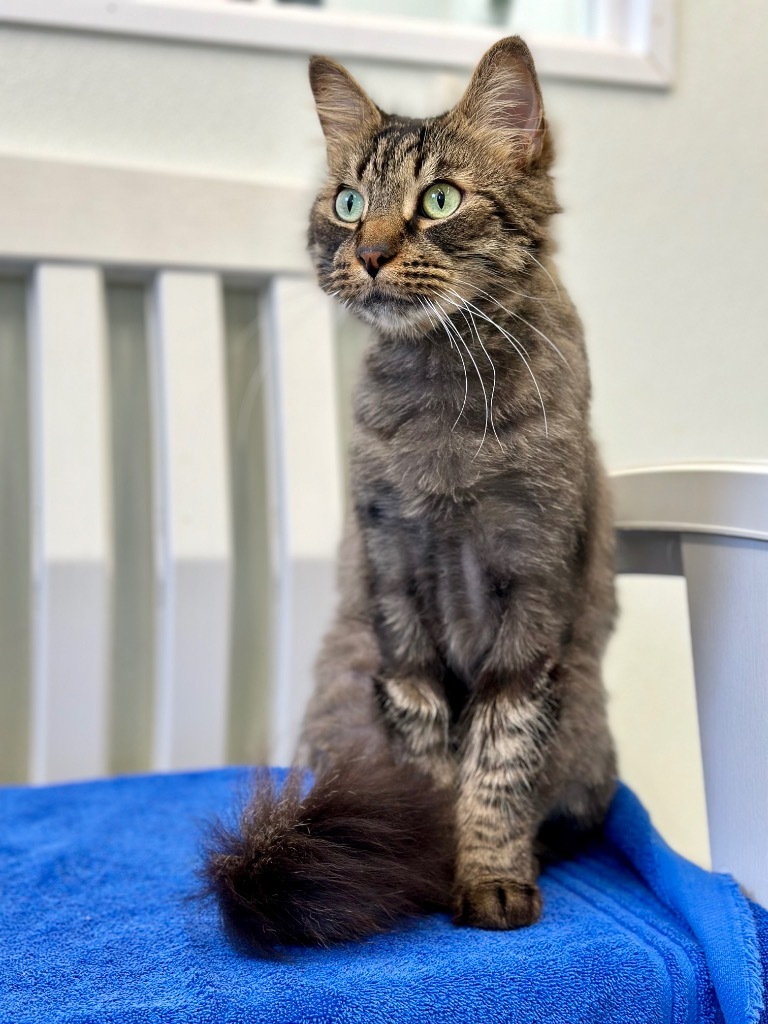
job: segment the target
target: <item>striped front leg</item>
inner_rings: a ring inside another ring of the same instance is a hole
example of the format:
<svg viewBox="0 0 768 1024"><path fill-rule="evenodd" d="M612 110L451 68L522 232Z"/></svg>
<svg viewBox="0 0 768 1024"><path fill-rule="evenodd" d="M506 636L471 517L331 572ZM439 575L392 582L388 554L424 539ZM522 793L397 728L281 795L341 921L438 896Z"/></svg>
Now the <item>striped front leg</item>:
<svg viewBox="0 0 768 1024"><path fill-rule="evenodd" d="M541 897L536 881L539 869L532 847L543 815L538 798L538 785L557 720L557 703L551 666L539 666L528 687L483 687L468 710L460 759L457 813L457 842L456 923L488 929L509 929L529 925L538 919L541 909Z"/></svg>
<svg viewBox="0 0 768 1024"><path fill-rule="evenodd" d="M415 674L379 678L376 685L383 716L399 758L412 764L441 787L449 787L455 784L455 764L449 749L450 712L446 699L428 678Z"/></svg>

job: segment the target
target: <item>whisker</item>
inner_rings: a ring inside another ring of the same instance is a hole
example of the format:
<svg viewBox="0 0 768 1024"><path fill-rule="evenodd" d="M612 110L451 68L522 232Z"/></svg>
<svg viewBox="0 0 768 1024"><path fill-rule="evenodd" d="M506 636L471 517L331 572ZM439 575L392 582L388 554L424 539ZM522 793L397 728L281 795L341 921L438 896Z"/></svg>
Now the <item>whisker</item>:
<svg viewBox="0 0 768 1024"><path fill-rule="evenodd" d="M509 315L514 317L525 324L539 335L555 352L571 372L573 372L569 362L561 350L546 334L520 314L515 311L510 310L501 303L490 293L479 288L471 282L462 279L456 278L459 283L465 284L474 289L478 294L482 294L493 302L499 308Z"/></svg>
<svg viewBox="0 0 768 1024"><path fill-rule="evenodd" d="M461 418L466 405L468 394L468 378L466 364L462 355L461 351L448 331L443 320L439 315L433 304L429 299L424 299L424 303L428 303L431 305L439 322L445 331L452 346L457 352L462 363L465 379L465 388L464 397L460 411L451 429L453 431ZM425 309L430 316L426 304Z"/></svg>
<svg viewBox="0 0 768 1024"><path fill-rule="evenodd" d="M480 336L472 311L467 308L472 326L476 338L487 358L491 366L493 374L492 388L490 399L490 417L492 429L500 448L503 450L503 446L497 432L493 418L493 401L496 389L497 377L495 365ZM464 316L463 310L462 315Z"/></svg>
<svg viewBox="0 0 768 1024"><path fill-rule="evenodd" d="M546 411L541 391L532 368L526 356L525 351L518 339L503 328L494 320L473 304L459 295L463 302L496 329L508 340L523 362L532 380L537 393L542 411L545 433L545 435L548 439L548 424Z"/></svg>
<svg viewBox="0 0 768 1024"><path fill-rule="evenodd" d="M507 291L514 295L518 296L527 300L537 302L545 305L550 303L551 300L541 296L532 295L528 292L513 288L509 286L508 276L500 272L489 271L487 267L483 267L483 276L495 281ZM490 293L482 292L473 281L461 278L453 275L453 281L471 287L477 291L486 295L496 301ZM518 270L514 273L527 277L531 275L524 270Z"/></svg>
<svg viewBox="0 0 768 1024"><path fill-rule="evenodd" d="M504 449L496 429L493 418L493 403L496 387L496 370L495 365L480 336L471 311L467 306L462 307L458 305L446 296L444 296L445 301L451 302L458 309L469 329L471 338L474 329L474 334L488 361L491 367L493 377L492 382L490 400L489 404L490 408L490 421L492 430L500 447ZM465 312L465 308L471 319L471 326Z"/></svg>
<svg viewBox="0 0 768 1024"><path fill-rule="evenodd" d="M546 274L552 284L559 299L561 297L558 285L550 273L546 268L529 250L525 249L524 252Z"/></svg>
<svg viewBox="0 0 768 1024"><path fill-rule="evenodd" d="M479 447L473 459L476 458L482 448L487 433L488 425L488 398L485 384L476 362L469 348L455 324L451 321L450 317L437 299L432 300L442 312L445 317L445 325L453 330L455 335L462 344L476 371L480 383L484 398L485 410L485 420L483 433Z"/></svg>
<svg viewBox="0 0 768 1024"><path fill-rule="evenodd" d="M427 306L425 300L422 296L417 296L419 302L428 317L433 328L437 326L431 312L430 311Z"/></svg>
<svg viewBox="0 0 768 1024"><path fill-rule="evenodd" d="M514 311L506 310L501 304L497 303L502 309L509 313L517 319L521 321L538 334L553 350L559 357L571 373L573 372L572 367L565 356L560 349L546 334L520 314Z"/></svg>

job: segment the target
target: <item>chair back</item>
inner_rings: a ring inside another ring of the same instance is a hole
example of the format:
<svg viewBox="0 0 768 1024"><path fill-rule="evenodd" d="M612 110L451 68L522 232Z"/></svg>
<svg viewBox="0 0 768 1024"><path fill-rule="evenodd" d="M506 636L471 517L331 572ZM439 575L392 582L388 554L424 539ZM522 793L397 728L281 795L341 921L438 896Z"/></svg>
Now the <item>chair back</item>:
<svg viewBox="0 0 768 1024"><path fill-rule="evenodd" d="M0 580L0 669L4 707L0 735L3 777L44 782L122 771L198 768L234 760L290 761L301 707L311 686L311 663L333 604L333 563L340 529L342 494L333 311L311 278L302 240L309 196L295 189L5 157L0 166L0 392L3 421L0 461L4 482L0 541L5 569Z"/></svg>

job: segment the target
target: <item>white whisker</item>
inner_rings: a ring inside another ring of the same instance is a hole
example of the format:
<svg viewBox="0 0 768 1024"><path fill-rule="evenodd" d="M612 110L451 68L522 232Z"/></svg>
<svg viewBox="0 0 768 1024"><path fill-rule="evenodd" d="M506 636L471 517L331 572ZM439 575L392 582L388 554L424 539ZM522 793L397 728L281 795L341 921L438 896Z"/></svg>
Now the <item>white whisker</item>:
<svg viewBox="0 0 768 1024"><path fill-rule="evenodd" d="M560 297L560 293L558 285L550 273L542 263L527 249L523 250L527 256L531 258L536 265L546 274L553 286L559 299Z"/></svg>
<svg viewBox="0 0 768 1024"><path fill-rule="evenodd" d="M525 349L516 337L508 332L495 321L472 303L455 293L463 302L503 335L510 343L524 364L532 380L537 393L542 411L545 433L548 439L548 422L542 394L531 365L526 357Z"/></svg>
<svg viewBox="0 0 768 1024"><path fill-rule="evenodd" d="M481 339L472 311L467 308L473 330L477 339L491 366L493 374L493 378L490 402L490 416L492 429L500 448L503 450L503 446L497 432L493 418L493 403L496 387L496 369L491 357Z"/></svg>
<svg viewBox="0 0 768 1024"><path fill-rule="evenodd" d="M474 291L488 298L499 308L509 315L514 317L525 324L539 335L555 352L572 373L572 369L566 357L560 349L546 334L520 314L507 308L491 294L463 279L455 278L460 283L466 284L474 289Z"/></svg>
<svg viewBox="0 0 768 1024"><path fill-rule="evenodd" d="M455 337L461 342L475 369L480 383L484 398L485 410L485 420L483 433L479 447L473 458L476 458L482 448L487 433L488 425L488 399L484 381L481 374L478 366L470 350L458 329L452 321L447 313L438 300L432 300L434 304L441 310L445 318L444 323L447 329L451 329L454 333Z"/></svg>
<svg viewBox="0 0 768 1024"><path fill-rule="evenodd" d="M448 331L433 304L430 300L420 299L431 322L432 317L427 306L427 302L431 305L440 324L443 328L452 346L457 352L461 361L464 373L465 381L465 387L464 396L461 408L457 417L451 429L453 431L460 420L466 406L468 394L468 378L466 364L460 349Z"/></svg>
<svg viewBox="0 0 768 1024"><path fill-rule="evenodd" d="M532 295L528 292L510 287L508 277L498 272L492 272L484 268L483 271L483 276L496 282L502 288L512 294L528 300L544 304L548 304L551 300L541 296ZM490 293L484 292L473 282L453 275L453 281L471 287L476 291L483 294L496 301ZM530 276L527 272L520 270L515 272L526 276Z"/></svg>
<svg viewBox="0 0 768 1024"><path fill-rule="evenodd" d="M446 296L442 296L446 301L450 302L458 309L462 316L470 331L470 337L472 337L473 332L491 367L493 377L489 404L491 429L500 447L504 449L496 429L493 418L493 403L496 387L496 370L495 365L480 336L471 311L466 305L462 307ZM467 317L468 312L471 319L471 324Z"/></svg>

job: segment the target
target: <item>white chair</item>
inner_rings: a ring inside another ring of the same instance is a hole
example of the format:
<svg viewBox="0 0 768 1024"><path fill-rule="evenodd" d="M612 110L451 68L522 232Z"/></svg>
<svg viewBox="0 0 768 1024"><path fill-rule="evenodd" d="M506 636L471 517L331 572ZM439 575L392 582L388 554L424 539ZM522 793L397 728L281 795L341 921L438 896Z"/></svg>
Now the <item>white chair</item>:
<svg viewBox="0 0 768 1024"><path fill-rule="evenodd" d="M619 536L618 571L684 576L687 589L698 713L713 870L731 872L757 902L768 907L768 628L768 464L752 465L734 463L685 465L633 470L615 474L613 480Z"/></svg>

